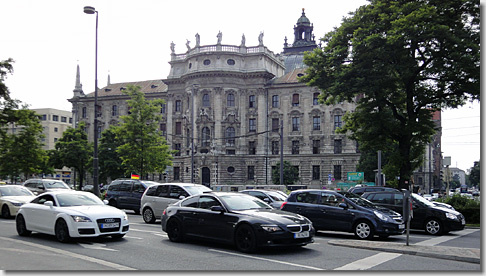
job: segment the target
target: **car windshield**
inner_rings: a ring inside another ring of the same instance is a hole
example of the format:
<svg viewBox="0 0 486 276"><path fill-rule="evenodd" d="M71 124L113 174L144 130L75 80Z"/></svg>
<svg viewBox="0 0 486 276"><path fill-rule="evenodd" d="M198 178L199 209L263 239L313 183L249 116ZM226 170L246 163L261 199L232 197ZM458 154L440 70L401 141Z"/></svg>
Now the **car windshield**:
<svg viewBox="0 0 486 276"><path fill-rule="evenodd" d="M56 188L69 189L69 188L64 182L60 181L54 181L50 182L45 182L47 188Z"/></svg>
<svg viewBox="0 0 486 276"><path fill-rule="evenodd" d="M3 196L33 196L34 194L29 190L21 186L6 186L8 187L3 186L5 187L0 187L0 195Z"/></svg>
<svg viewBox="0 0 486 276"><path fill-rule="evenodd" d="M413 193L411 194L413 195L411 195L413 199L427 206L431 206L434 207L435 205L423 197L417 194Z"/></svg>
<svg viewBox="0 0 486 276"><path fill-rule="evenodd" d="M211 189L205 186L184 186L184 187L191 195L200 194L206 191L212 191Z"/></svg>
<svg viewBox="0 0 486 276"><path fill-rule="evenodd" d="M104 205L104 203L97 197L88 193L87 194L73 193L63 193L57 195L57 199L59 203L59 206L64 207L76 206L95 205Z"/></svg>
<svg viewBox="0 0 486 276"><path fill-rule="evenodd" d="M269 205L267 204L263 201L255 197L247 195L241 195L235 194L237 195L224 195L219 198L226 204L226 205L230 210L235 211L240 211L254 209L274 209Z"/></svg>
<svg viewBox="0 0 486 276"><path fill-rule="evenodd" d="M285 201L287 197L280 193L280 192L273 191L269 191L265 193L275 201Z"/></svg>

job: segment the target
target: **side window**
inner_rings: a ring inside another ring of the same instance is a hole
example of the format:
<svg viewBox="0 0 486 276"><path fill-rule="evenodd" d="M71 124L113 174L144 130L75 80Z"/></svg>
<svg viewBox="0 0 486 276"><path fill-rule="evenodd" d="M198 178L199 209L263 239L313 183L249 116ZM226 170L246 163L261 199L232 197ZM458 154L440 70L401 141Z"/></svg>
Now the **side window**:
<svg viewBox="0 0 486 276"><path fill-rule="evenodd" d="M156 196L157 186L153 186L149 187L146 193L146 196Z"/></svg>
<svg viewBox="0 0 486 276"><path fill-rule="evenodd" d="M399 193L395 193L397 194L394 194L394 205L402 205L403 203L403 194Z"/></svg>
<svg viewBox="0 0 486 276"><path fill-rule="evenodd" d="M319 202L319 193L317 192L304 192L297 195L296 200L297 202L314 204L318 204Z"/></svg>
<svg viewBox="0 0 486 276"><path fill-rule="evenodd" d="M214 206L220 206L220 204L215 198L207 196L203 196L199 198L199 208L204 209L209 209Z"/></svg>
<svg viewBox="0 0 486 276"><path fill-rule="evenodd" d="M157 191L156 193L158 197L168 197L169 185L160 185L158 186L157 187Z"/></svg>
<svg viewBox="0 0 486 276"><path fill-rule="evenodd" d="M41 205L45 203L47 201L52 201L54 206L57 206L54 199L51 195L46 195L42 196L38 198L37 198L36 202L32 202L34 203L41 204Z"/></svg>
<svg viewBox="0 0 486 276"><path fill-rule="evenodd" d="M112 182L108 187L108 190L113 191L118 191L120 190L120 186L121 182L117 181Z"/></svg>
<svg viewBox="0 0 486 276"><path fill-rule="evenodd" d="M181 204L181 206L186 207L197 208L199 199L199 197L194 197L183 201Z"/></svg>
<svg viewBox="0 0 486 276"><path fill-rule="evenodd" d="M145 191L145 187L140 183L134 182L133 185L132 191L135 192L143 192Z"/></svg>
<svg viewBox="0 0 486 276"><path fill-rule="evenodd" d="M261 192L258 192L250 191L249 194L258 198L262 200L265 200L263 199L267 198L267 196Z"/></svg>
<svg viewBox="0 0 486 276"><path fill-rule="evenodd" d="M181 195L182 196L186 197L188 196L187 192L180 187L178 186L172 186L171 185L170 190L169 196L170 198L179 199Z"/></svg>
<svg viewBox="0 0 486 276"><path fill-rule="evenodd" d="M334 206L338 206L339 204L342 199L334 194L322 192L321 195L321 201L323 205Z"/></svg>
<svg viewBox="0 0 486 276"><path fill-rule="evenodd" d="M372 202L380 204L392 204L392 194L375 194Z"/></svg>
<svg viewBox="0 0 486 276"><path fill-rule="evenodd" d="M131 183L129 182L124 182L120 184L119 183L117 191L124 192L129 192L131 189Z"/></svg>

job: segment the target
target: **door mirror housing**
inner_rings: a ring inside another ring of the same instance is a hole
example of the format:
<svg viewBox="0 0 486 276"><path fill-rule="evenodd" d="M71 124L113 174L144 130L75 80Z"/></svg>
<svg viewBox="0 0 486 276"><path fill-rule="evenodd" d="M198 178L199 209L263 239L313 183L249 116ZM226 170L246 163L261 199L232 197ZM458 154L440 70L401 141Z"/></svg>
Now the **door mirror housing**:
<svg viewBox="0 0 486 276"><path fill-rule="evenodd" d="M209 209L212 211L219 212L223 213L224 212L224 208L221 206L213 206Z"/></svg>
<svg viewBox="0 0 486 276"><path fill-rule="evenodd" d="M346 203L342 202L341 204L340 202L338 206L344 209L348 209L348 205Z"/></svg>

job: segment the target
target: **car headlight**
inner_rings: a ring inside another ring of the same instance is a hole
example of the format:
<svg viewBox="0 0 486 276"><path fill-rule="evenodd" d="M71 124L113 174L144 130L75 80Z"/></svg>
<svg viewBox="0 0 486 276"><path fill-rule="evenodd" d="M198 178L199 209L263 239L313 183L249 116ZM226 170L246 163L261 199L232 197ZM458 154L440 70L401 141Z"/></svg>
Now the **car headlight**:
<svg viewBox="0 0 486 276"><path fill-rule="evenodd" d="M453 220L458 220L457 216L451 213L446 213L445 216L446 214L446 218Z"/></svg>
<svg viewBox="0 0 486 276"><path fill-rule="evenodd" d="M261 225L262 229L263 229L268 232L275 232L283 230L278 226L276 225Z"/></svg>
<svg viewBox="0 0 486 276"><path fill-rule="evenodd" d="M12 205L18 207L22 206L24 203L16 202L11 202Z"/></svg>
<svg viewBox="0 0 486 276"><path fill-rule="evenodd" d="M386 221L393 222L393 219L392 219L388 216L378 211L374 211L374 214L381 220Z"/></svg>
<svg viewBox="0 0 486 276"><path fill-rule="evenodd" d="M123 220L128 220L128 217L126 213L124 213L123 218Z"/></svg>
<svg viewBox="0 0 486 276"><path fill-rule="evenodd" d="M73 215L71 216L75 222L91 222L91 219L85 216L81 216Z"/></svg>

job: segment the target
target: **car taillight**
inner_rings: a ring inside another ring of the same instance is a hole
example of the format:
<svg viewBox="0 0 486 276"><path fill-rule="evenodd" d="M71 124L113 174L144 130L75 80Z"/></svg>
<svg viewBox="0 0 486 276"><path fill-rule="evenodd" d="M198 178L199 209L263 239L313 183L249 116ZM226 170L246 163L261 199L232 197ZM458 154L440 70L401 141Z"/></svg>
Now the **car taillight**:
<svg viewBox="0 0 486 276"><path fill-rule="evenodd" d="M163 214L164 216L166 213L166 209L164 209Z"/></svg>
<svg viewBox="0 0 486 276"><path fill-rule="evenodd" d="M287 202L286 200L285 202L283 202L280 208L280 209L284 209L283 208Z"/></svg>

